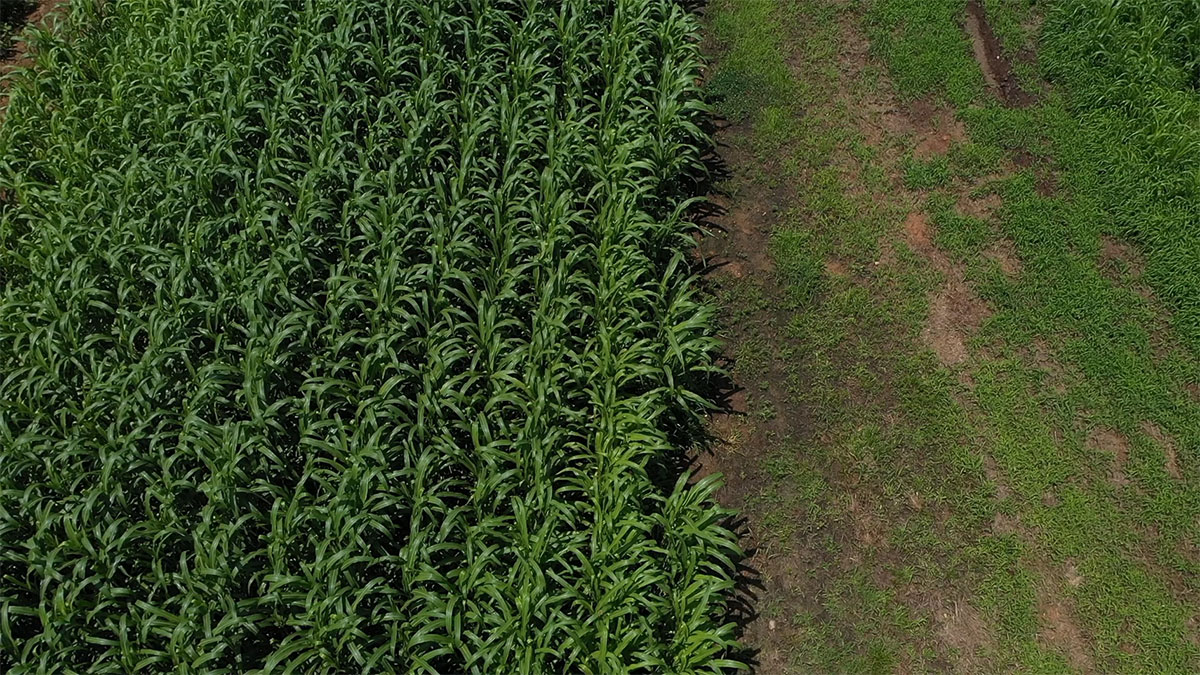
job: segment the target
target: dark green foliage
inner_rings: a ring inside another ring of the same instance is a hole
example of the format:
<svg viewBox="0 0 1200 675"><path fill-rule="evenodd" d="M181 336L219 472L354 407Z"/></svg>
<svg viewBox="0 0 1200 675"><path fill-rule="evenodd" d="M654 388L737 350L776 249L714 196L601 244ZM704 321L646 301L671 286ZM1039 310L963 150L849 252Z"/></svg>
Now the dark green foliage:
<svg viewBox="0 0 1200 675"><path fill-rule="evenodd" d="M1137 238L1147 252L1147 274L1161 295L1177 309L1176 322L1194 349L1200 349L1200 184L1200 54L1200 5L1194 0L1134 0L1117 3L1099 3L1088 0L1062 0L1049 5L1043 39L1043 60L1050 75L1069 86L1071 106L1083 117L1087 134L1069 159L1085 166L1084 179L1104 198L1103 207L1114 229Z"/></svg>
<svg viewBox="0 0 1200 675"><path fill-rule="evenodd" d="M716 483L675 481L664 461L705 404L696 387L712 368L711 313L693 292L683 253L691 244L682 215L702 145L694 20L670 0L528 3L499 0L77 0L62 34L38 36L40 72L21 76L0 135L0 670L243 672L253 670L462 672L681 672L727 668L732 628L722 623L736 545L710 498Z"/></svg>

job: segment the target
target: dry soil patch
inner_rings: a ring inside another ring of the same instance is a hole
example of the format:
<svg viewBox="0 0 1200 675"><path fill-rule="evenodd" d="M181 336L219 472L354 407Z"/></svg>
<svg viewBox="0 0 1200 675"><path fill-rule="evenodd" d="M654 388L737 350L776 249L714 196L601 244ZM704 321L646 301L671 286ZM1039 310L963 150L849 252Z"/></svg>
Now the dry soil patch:
<svg viewBox="0 0 1200 675"><path fill-rule="evenodd" d="M1095 428L1088 435L1088 446L1112 456L1112 468L1110 472L1110 479L1115 485L1122 486L1127 485L1129 482L1124 472L1124 467L1128 461L1130 448L1128 440L1120 433L1114 430L1105 428Z"/></svg>

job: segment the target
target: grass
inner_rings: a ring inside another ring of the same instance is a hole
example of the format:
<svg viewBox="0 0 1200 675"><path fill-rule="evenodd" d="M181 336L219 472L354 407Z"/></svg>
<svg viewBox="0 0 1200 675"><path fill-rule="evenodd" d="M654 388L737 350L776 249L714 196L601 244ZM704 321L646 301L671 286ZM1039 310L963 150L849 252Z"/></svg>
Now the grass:
<svg viewBox="0 0 1200 675"><path fill-rule="evenodd" d="M876 164L878 151L844 128L844 112L824 99L837 89L837 27L845 17L833 6L820 3L780 3L779 15L800 17L804 31L790 35L792 75L811 78L784 88L819 93L789 109L793 121L775 119L778 109L761 116L752 106L747 110L748 142L762 163L783 168L782 175L796 191L793 206L782 213L769 242L776 274L767 289L754 284L755 293L777 294L786 302L746 305L745 280L729 281L722 302L735 353L761 345L765 332L755 326L784 324L784 330L772 330L775 377L764 367L755 368L747 386L774 401L775 416L762 425L776 429L800 411L818 417L802 438L773 436L762 465L762 484L745 502L770 556L802 555L811 576L804 595L766 603L763 615L788 628L781 637L789 666L799 671L889 672L900 663L935 663L931 623L900 600L894 587L876 584L865 570L879 569L924 585L954 549L948 541L990 517L989 502L972 498L983 471L960 452L965 417L953 401L953 384L929 364L931 356L913 344L925 314L926 293L936 281L910 252L899 252L903 262L900 274L877 269L880 238L896 214L851 196L841 157L844 147L863 166ZM881 516L877 551L852 540L858 525L845 498L845 480L859 481L854 512L906 514L894 528ZM910 497L916 491L935 504L967 503L980 509L932 527L924 514L911 512ZM728 38L732 24L761 25L759 5L718 5L716 36ZM864 287L829 272L824 263L830 256L879 275ZM844 573L839 559L852 554L867 557L862 573ZM933 466L954 467L950 479L929 469ZM770 119L769 144L762 144L763 119ZM868 421L886 416L898 420L886 425ZM879 398L881 391L894 391L900 400ZM726 43L723 48L735 53L740 46ZM718 81L716 95L729 96ZM754 171L735 181L754 180ZM795 161L778 162L779 154Z"/></svg>
<svg viewBox="0 0 1200 675"><path fill-rule="evenodd" d="M951 178L950 163L948 158L944 156L935 157L925 160L918 159L910 156L905 163L905 185L911 190L924 190L947 186Z"/></svg>
<svg viewBox="0 0 1200 675"><path fill-rule="evenodd" d="M710 29L713 39L722 45L722 57L710 76L707 87L715 101L717 113L731 120L744 121L752 118L765 129L757 139L764 151L787 136L786 126L793 120L785 111L800 93L800 86L784 64L784 26L789 19L784 9L791 4L772 0L754 0L744 3L733 0L717 0L710 5L711 20Z"/></svg>
<svg viewBox="0 0 1200 675"><path fill-rule="evenodd" d="M902 665L919 669L962 657L938 641L936 618L908 609L913 620L876 625L861 618L894 616L888 605L944 600L947 593L977 610L988 627L987 639L968 650L975 666L1048 672L1090 667L1119 671L1187 672L1200 665L1192 624L1200 529L1196 466L1200 401L1190 388L1200 377L1183 290L1195 265L1159 266L1191 241L1172 224L1185 201L1157 205L1146 148L1121 149L1142 119L1118 119L1100 85L1133 61L1100 62L1093 90L1079 90L1063 64L1089 25L1059 26L1053 5L1046 32L1056 26L1075 43L1050 46L1043 64L1062 81L1033 107L1012 110L991 99L959 21L966 4L876 0L843 10L835 3L808 1L716 4L714 21L732 54L762 25L773 47L755 67L794 78L779 91L803 92L794 105L747 102L740 143L755 149L753 161L795 197L774 226L771 251L777 274L763 293L793 300L783 305L768 301L747 314L775 327L775 365L762 371L784 373L762 389L773 401L772 438L802 449L768 479L746 513L784 529L795 525L795 500L816 472L830 491L816 533L787 529L791 548L774 541L768 571L782 559L811 560L812 579L772 603L774 618L792 602L795 621L771 635L769 648L787 650L795 671L858 671ZM992 311L970 344L970 361L954 371L940 367L922 344L930 294L946 280L894 233L914 207L929 214L936 243ZM917 160L902 137L868 143L845 123L856 101L886 95L892 86L901 104L920 99L951 108L969 133L943 156ZM1039 38L1032 2L984 2L999 40L1016 56ZM851 82L839 73L839 27L849 22L863 28L886 75L865 64ZM1129 445L1114 483L1117 457L1094 446L1096 429L1110 429ZM1134 3L1129 25L1149 31L1148 11L1181 12L1179 3ZM862 543L852 512L885 514L883 532ZM990 218L969 215L960 208L963 198L988 199L997 205ZM1015 71L1028 90L1040 88L1038 66L1018 60ZM1129 256L1118 242L1127 236L1144 245ZM845 262L848 276L828 272L829 260ZM802 430L780 425L791 417L812 421ZM884 583L846 571L846 559ZM1114 51L1134 43L1103 36ZM998 249L1013 257L1007 267L992 256ZM1052 626L1059 614L1074 627ZM1149 87L1165 87L1161 72Z"/></svg>
<svg viewBox="0 0 1200 675"><path fill-rule="evenodd" d="M1075 191L1087 194L1103 217L1104 233L1136 240L1146 255L1147 280L1173 312L1172 321L1184 341L1194 350L1200 350L1200 290L1200 235L1195 228L1196 204L1200 202L1200 133L1194 123L1200 108L1197 86L1196 8L1194 4L1177 0L1157 3L1132 3L1115 9L1076 0L1070 0L1047 7L1041 62L1046 75L1061 84L1064 128L1053 129L1057 141L1074 133L1075 143L1059 142L1055 155L1069 170ZM1017 15L1016 8L1008 8L998 16Z"/></svg>
<svg viewBox="0 0 1200 675"><path fill-rule="evenodd" d="M789 305L795 308L807 307L816 300L827 284L823 262L815 250L810 232L802 229L779 229L772 236L770 248L781 283L786 288Z"/></svg>
<svg viewBox="0 0 1200 675"><path fill-rule="evenodd" d="M988 222L981 218L963 214L959 211L955 200L944 193L937 193L929 198L926 209L935 228L935 242L939 248L956 255L965 260L981 257L984 246L995 238L994 234Z"/></svg>
<svg viewBox="0 0 1200 675"><path fill-rule="evenodd" d="M1200 409L1181 386L1197 373L1186 323L1165 324L1163 310L1129 289L1129 279L1111 279L1101 270L1100 252L1104 239L1122 234L1111 226L1112 179L1139 176L1140 169L1114 162L1129 153L1113 153L1124 127L1096 125L1097 113L1080 109L1068 95L1052 94L1044 103L1026 110L1009 110L987 102L959 113L968 125L973 145L994 156L1000 151L1024 151L1043 158L999 187L1004 203L999 231L992 231L955 214L945 198L930 198L942 247L964 260L1001 235L1013 241L1024 268L1018 282L1001 281L976 265L971 271L978 288L999 310L983 336L993 353L1034 348L1034 342L1055 346L1053 357L1078 374L1080 381L1062 393L1044 386L1046 371L1021 359L986 360L975 374L977 399L989 434L997 439L992 450L1027 517L1039 525L1038 552L1059 562L1071 557L1090 572L1075 596L1078 610L1093 634L1100 661L1121 669L1177 670L1194 667L1200 654L1185 637L1191 613L1166 586L1175 574L1155 564L1156 559L1182 560L1175 549L1197 539L1194 475L1175 480L1165 475L1161 443L1150 441L1139 430L1147 421L1170 429L1179 453L1196 448L1195 425ZM977 70L963 41L957 50L911 38L918 46L884 51L902 89L912 96L931 95L962 106L962 91L951 83L942 88L908 80L904 73L931 63L954 84ZM1112 488L1105 462L1086 444L1081 429L1097 425L1116 427L1130 439L1133 454L1150 453L1134 482L1154 498ZM952 17L913 17L905 20L911 33L957 34ZM877 26L889 26L909 5L903 2L882 2L875 5ZM993 8L998 27L1024 24L1020 5ZM1027 620L1002 622L1013 637L1032 634ZM1051 171L1059 180L1056 192L1044 194L1037 184ZM1159 216L1151 209L1136 216L1142 223L1158 222ZM1147 525L1171 533L1166 538L1146 537ZM1022 40L1015 30L997 30L1010 42ZM964 178L980 172L961 167L954 172ZM1053 507L1042 504L1046 494L1053 494ZM1143 284L1155 282L1148 268Z"/></svg>
<svg viewBox="0 0 1200 675"><path fill-rule="evenodd" d="M965 68L943 69L946 63L961 59L963 52L962 34L958 27L958 20L966 6L966 0L950 0L943 2L925 2L921 0L892 0L869 3L870 20L866 27L874 52L887 64L899 96L910 100L936 93L943 95L954 105L963 106L975 100L985 86L982 73L976 69Z"/></svg>

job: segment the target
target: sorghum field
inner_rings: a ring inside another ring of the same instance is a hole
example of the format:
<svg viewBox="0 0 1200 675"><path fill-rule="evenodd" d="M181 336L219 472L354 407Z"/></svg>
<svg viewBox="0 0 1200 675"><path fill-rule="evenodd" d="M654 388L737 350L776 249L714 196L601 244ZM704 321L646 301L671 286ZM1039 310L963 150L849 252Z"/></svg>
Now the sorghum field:
<svg viewBox="0 0 1200 675"><path fill-rule="evenodd" d="M722 617L737 548L708 480L689 484L674 467L681 444L696 436L717 343L692 279L688 211L703 170L697 22L670 0L566 2L327 0L75 0L56 30L35 36L36 69L14 77L0 141L0 671L341 672L652 672L720 669L733 633Z"/></svg>

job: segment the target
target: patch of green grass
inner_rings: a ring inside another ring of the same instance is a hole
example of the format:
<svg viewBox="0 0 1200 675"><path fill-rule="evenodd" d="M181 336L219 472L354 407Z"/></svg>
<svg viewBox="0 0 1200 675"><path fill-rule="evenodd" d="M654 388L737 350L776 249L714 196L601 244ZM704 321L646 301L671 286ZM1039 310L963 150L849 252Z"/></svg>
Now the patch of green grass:
<svg viewBox="0 0 1200 675"><path fill-rule="evenodd" d="M1119 670L1170 670L1195 662L1200 653L1186 637L1188 621L1195 611L1173 596L1167 581L1134 552L1160 544L1147 536L1148 524L1169 531L1173 522L1186 530L1196 515L1195 497L1182 485L1174 485L1162 470L1163 456L1146 438L1134 444L1126 471L1144 489L1166 493L1167 500L1153 500L1155 508L1140 504L1130 491L1118 491L1110 482L1110 458L1090 448L1079 437L1064 442L1058 438L1063 425L1053 423L1058 414L1041 411L1038 407L1063 405L1062 418L1076 419L1080 414L1069 401L1044 396L1040 404L1031 403L1031 373L1028 367L1011 361L981 380L979 402L993 432L998 438L997 459L1009 483L1023 503L1024 517L1042 533L1039 542L1054 561L1074 560L1084 581L1073 593L1079 612L1094 635L1096 653ZM1136 455L1146 456L1149 475L1139 479ZM1106 425L1116 423L1111 412L1099 418Z"/></svg>
<svg viewBox="0 0 1200 675"><path fill-rule="evenodd" d="M1037 507L1043 494L1076 480L1077 454L1057 455L1062 416L1046 418L1046 398L1029 394L1044 378L1025 370L1014 354L977 373L987 414L966 411L960 401L979 398L955 375L941 368L921 341L931 293L946 279L901 241L887 241L890 258L881 266L880 238L896 229L910 206L863 199L864 187L886 194L889 171L902 170L911 189L927 189L939 247L966 263L972 279L986 280L999 312L984 338L1018 326L1026 342L1055 324L1049 315L1032 327L1008 311L1013 303L1036 301L1037 292L1008 278L980 255L998 234L993 224L960 214L945 189L999 173L1016 150L1047 156L1051 135L1036 113L1009 111L980 100L983 82L952 12L931 3L880 1L867 8L868 28L885 42L879 51L906 60L904 98L930 96L960 103L982 103L958 114L972 129L972 140L954 146L946 157L884 166L883 155L845 127L849 102L821 100L841 91L823 23L811 48L800 38L790 48L803 106L760 107L750 141L779 184L795 189L795 206L784 213L769 246L788 304L763 310L786 317L786 329L771 345L786 382L777 400L775 426L797 409L813 418L805 442L771 455L754 508L772 552L785 555L803 541L814 542L810 555L862 555L861 572L833 573L833 558L814 561L809 571L819 592L789 623L794 667L802 671L891 671L899 664L929 664L939 657L924 616L904 607L896 588L964 595L996 625L1002 648L976 657L998 664L1012 652L1012 666L1052 671L1064 667L1063 657L1039 644L1038 579L1032 567L1042 545L989 531L1000 508L1016 515ZM986 188L1003 194L1020 216L1052 217L1064 208L1038 195L1039 165ZM1058 260L1030 244L1057 251L1088 240L1080 232L1053 233L1032 225L1012 238L1028 267L1039 275ZM983 458L993 449L1011 497L998 503ZM948 31L901 25L900 16L923 17ZM844 540L858 528L872 530L870 547ZM1031 434L1006 426L1025 417L1037 422ZM826 260L847 264L850 276L825 272ZM821 16L820 2L799 6L797 16ZM856 86L867 94L887 83L875 77ZM813 519L802 507L810 501L821 503L821 518ZM852 514L845 499L850 489L858 501ZM763 612L782 621L780 607ZM800 533L817 522L819 531Z"/></svg>
<svg viewBox="0 0 1200 675"><path fill-rule="evenodd" d="M1195 403L1181 405L1177 381L1158 368L1141 322L1145 320L1131 300L1094 271L1094 263L1075 257L1054 237L1035 238L1031 223L1007 222L1008 231L1020 241L1026 256L1042 263L1030 266L1017 292L996 298L1003 310L991 325L998 339L1008 344L1027 344L1031 330L1048 343L1062 346L1053 356L1082 373L1082 385L1058 393L1043 386L1045 372L1014 358L988 362L976 374L976 395L994 441L994 453L1008 483L1043 534L1039 541L1057 558L1074 557L1091 572L1078 594L1078 612L1095 635L1097 653L1122 669L1160 669L1196 662L1197 654L1183 627L1192 612L1177 604L1160 574L1145 567L1153 558L1172 555L1161 543L1145 539L1148 525L1178 541L1194 537L1198 507L1193 478L1178 482L1166 475L1164 451L1137 431L1146 416L1194 438ZM1075 429L1083 418L1090 424L1122 429L1131 440L1130 457L1123 471L1139 490L1120 490L1110 482L1111 459L1088 447ZM1018 219L1042 212L1013 204ZM1146 546L1149 558L1129 554ZM1123 652L1134 644L1136 657Z"/></svg>
<svg viewBox="0 0 1200 675"><path fill-rule="evenodd" d="M1006 638L1017 643L1034 639L1039 625L1036 609L1036 597L1035 578L1030 571L1024 544L1016 535L990 535L982 538L968 548L968 555L971 562L971 573L982 578L978 587L977 598L981 609L997 619L997 625Z"/></svg>
<svg viewBox="0 0 1200 675"><path fill-rule="evenodd" d="M1049 5L1043 38L1043 61L1049 75L1063 85L1063 114L1050 132L1057 138L1072 137L1072 142L1055 148L1060 160L1069 167L1075 188L1087 194L1103 212L1104 230L1111 235L1125 235L1139 242L1147 257L1147 280L1174 311L1171 319L1191 349L1200 354L1200 228L1196 228L1196 204L1200 202L1200 127L1194 123L1200 115L1200 92L1197 77L1200 55L1195 27L1200 19L1195 3L1180 0L1124 5L1118 10L1080 0L1066 0Z"/></svg>
<svg viewBox="0 0 1200 675"><path fill-rule="evenodd" d="M815 249L812 236L807 230L797 229L779 229L773 233L770 242L770 249L777 273L793 308L807 307L812 304L827 286L823 261Z"/></svg>
<svg viewBox="0 0 1200 675"><path fill-rule="evenodd" d="M1035 154L1049 152L1046 138L1045 107L1037 106L1026 108L1006 108L993 103L986 106L978 106L966 108L959 111L959 116L968 126L972 143L980 144L1011 153L1021 150L1029 151Z"/></svg>
<svg viewBox="0 0 1200 675"><path fill-rule="evenodd" d="M784 27L790 21L792 3L782 0L754 0L747 2L735 0L715 0L709 5L711 34L717 45L720 55L707 84L707 89L720 115L735 121L747 120L767 106L792 106L799 93L798 84L787 64L784 51L787 35Z"/></svg>
<svg viewBox="0 0 1200 675"><path fill-rule="evenodd" d="M974 142L954 144L947 153L947 158L951 173L957 178L967 180L974 180L1000 171L1007 156L1002 148L988 143Z"/></svg>
<svg viewBox="0 0 1200 675"><path fill-rule="evenodd" d="M951 179L951 173L949 161L946 156L937 156L926 159L920 159L910 156L905 161L904 165L905 185L911 190L925 190L947 186Z"/></svg>
<svg viewBox="0 0 1200 675"><path fill-rule="evenodd" d="M867 29L874 52L886 63L901 97L909 100L929 96L943 97L955 106L964 106L973 101L984 91L984 79L973 60L970 49L959 23L966 0L948 0L933 2L926 0L882 0L869 4Z"/></svg>
<svg viewBox="0 0 1200 675"><path fill-rule="evenodd" d="M1168 435L1180 466L1194 466L1200 442L1200 410L1183 386L1197 380L1198 366L1186 350L1162 345L1163 323L1140 296L1103 275L1097 265L1101 235L1109 234L1113 197L1103 193L1122 147L1109 135L1095 133L1109 117L1080 117L1054 95L1043 105L1017 111L980 99L982 79L956 21L961 4L879 0L868 9L868 28L904 98L935 96L956 104L981 103L958 111L972 137L931 162L909 161L903 168L908 187L934 190L928 205L940 247L965 266L977 290L996 310L979 341L997 355L974 368L971 390L939 371L928 353L897 347L897 337L915 344L927 313L927 294L940 280L921 257L897 243L893 263L865 285L845 284L822 273L825 255L872 268L887 211L852 199L838 171L822 167L841 147L854 161L869 165L878 158L868 145L837 130L838 111L810 112L800 122L768 110L759 125L767 155L791 147L792 177L806 172L797 207L771 245L786 284L800 301L822 294L821 303L797 302L785 337L797 347L784 358L790 402L813 410L844 466L896 521L887 531L890 542L904 557L905 584L940 584L956 576L998 631L1011 665L1039 672L1067 670L1068 662L1055 645L1044 643L1038 597L1046 570L1072 561L1084 580L1064 593L1098 664L1122 670L1189 669L1197 663L1196 649L1186 638L1194 612L1177 599L1163 576L1195 569L1183 551L1199 542L1200 507L1194 470L1177 480L1166 472L1167 450L1141 428L1151 420ZM821 600L822 616L803 611L794 618L801 637L793 665L810 670L891 668L904 651L890 636L922 633L911 625L895 630L865 623L855 613L867 608L889 617L862 578L839 580ZM1018 152L1033 165L991 186L1005 200L998 226L960 214L941 188L998 174ZM1099 458L1086 442L1086 428L1097 425L1118 429L1131 441L1124 488L1110 484L1111 457ZM1012 243L1023 267L1014 280L979 255L1001 235ZM780 463L766 498L789 508L788 497L805 492L804 471L792 485L790 464ZM1022 15L990 6L1005 45L1025 39ZM986 534L998 508L1029 526L1024 534ZM996 502L977 447L994 456L1008 500ZM826 92L827 67L815 61L808 68L818 82L802 86L808 101ZM1165 278L1152 258L1144 278L1127 262L1117 265L1125 282ZM1030 364L1034 342L1051 345L1045 358L1070 371L1069 379L1050 364ZM1050 170L1059 176L1058 193L1041 194L1038 184ZM968 396L979 412L968 416L955 400ZM871 184L884 188L886 174L879 170ZM788 531L782 509L771 522ZM913 494L924 506L908 515ZM885 637L861 638L868 629Z"/></svg>
<svg viewBox="0 0 1200 675"><path fill-rule="evenodd" d="M801 132L799 128L800 121L791 108L780 105L765 105L754 114L754 133L751 138L755 152L761 157L768 157L776 155L793 139L798 137Z"/></svg>
<svg viewBox="0 0 1200 675"><path fill-rule="evenodd" d="M816 236L816 244L824 254L861 266L873 265L879 255L879 238L888 226L888 219L895 216L885 209L848 192L848 187L839 170L833 167L825 167L814 172L805 178L804 189L799 196L799 207L788 215L788 223L793 226L802 225L810 229Z"/></svg>
<svg viewBox="0 0 1200 675"><path fill-rule="evenodd" d="M943 193L931 195L928 201L927 210L935 227L935 242L939 247L964 259L979 255L986 243L992 239L992 233L989 224L982 219L962 214L957 211L954 198Z"/></svg>
<svg viewBox="0 0 1200 675"><path fill-rule="evenodd" d="M1192 240L1179 232L1177 204L1162 200L1165 185L1188 171L1149 170L1130 122L1101 107L1080 107L1080 98L1070 92L1023 110L980 104L958 111L970 130L971 142L950 150L951 174L966 179L990 175L1008 154L1020 153L1033 164L994 186L1005 202L997 228L956 213L949 197L933 196L928 206L938 231L936 243L967 267L977 290L997 309L980 339L994 355L974 369L971 396L980 409L977 423L1013 496L1005 506L1031 525L1032 546L1058 566L1070 558L1083 579L1069 595L1099 667L1124 671L1194 670L1200 662L1196 645L1188 639L1196 612L1177 595L1180 583L1196 592L1194 566L1181 551L1200 542L1200 477L1194 472L1168 473L1168 444L1178 466L1200 459L1200 404L1184 389L1200 368L1189 344L1191 325L1178 295L1197 266L1178 250ZM979 542L974 567L986 573L979 587L981 606L1002 625L1020 663L1032 670L1066 667L1062 656L1033 642L1040 620L1033 610L1031 579L1024 575L1035 552L1010 539ZM873 5L872 17L892 20L888 34L873 34L906 96L936 95L959 101L951 86L921 80L914 64L935 62L957 67L940 40L919 38L920 32L950 25L937 10L906 16L912 2L884 0ZM1144 276L1126 260L1109 264L1110 274L1100 264L1103 239L1133 231L1148 244ZM1009 46L1024 40L1028 3L988 3L996 29ZM1097 426L1117 430L1128 442L1128 456L1120 470L1128 484L1113 483L1113 458L1088 445L1087 431ZM1007 279L995 266L979 263L979 252L1001 235L1012 242L1023 266L1018 279ZM1130 284L1154 284L1177 309L1172 324ZM1053 192L1040 188L1049 172L1058 178Z"/></svg>
<svg viewBox="0 0 1200 675"><path fill-rule="evenodd" d="M920 653L903 637L927 632L928 628L921 619L911 613L890 589L881 588L860 570L841 575L821 600L826 616L818 617L806 612L796 614L792 618L798 637L793 646L791 666L801 672L892 673L904 656L906 661L919 663L930 655Z"/></svg>
<svg viewBox="0 0 1200 675"><path fill-rule="evenodd" d="M1175 320L1195 347L1200 346L1200 237L1195 226L1194 206L1200 199L1200 155L1196 152L1200 131L1194 122L1200 112L1200 94L1197 89L1196 5L1178 0L1140 4L1122 11L1108 11L1078 0L1066 0L1049 8L1045 34L1044 60L1049 74L1066 84L1066 105L1077 114L1080 136L1070 160L1086 165L1087 173L1104 189L1097 194L1109 215L1111 231L1128 233L1140 240L1148 255L1152 281L1177 311Z"/></svg>

